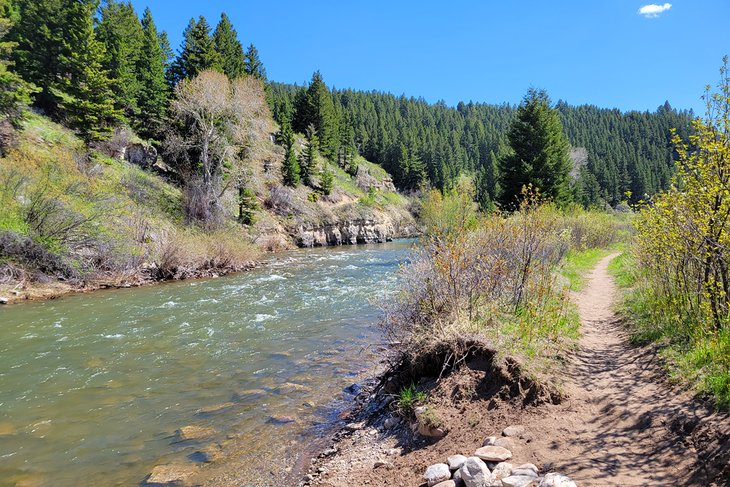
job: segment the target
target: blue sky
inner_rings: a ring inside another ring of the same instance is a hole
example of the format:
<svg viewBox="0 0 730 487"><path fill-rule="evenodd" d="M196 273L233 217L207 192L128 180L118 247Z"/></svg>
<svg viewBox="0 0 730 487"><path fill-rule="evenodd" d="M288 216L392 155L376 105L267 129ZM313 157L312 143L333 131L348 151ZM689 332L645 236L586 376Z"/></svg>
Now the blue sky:
<svg viewBox="0 0 730 487"><path fill-rule="evenodd" d="M611 108L653 110L667 99L674 107L691 108L703 114L701 97L705 85L716 83L723 54L730 54L730 0L673 0L670 7L659 1L647 10L657 15L640 15L639 9L654 2L626 0L547 1L543 0L419 1L311 1L132 0L139 12L149 5L159 28L167 30L174 49L179 47L182 31L192 16L204 15L214 26L223 10L230 16L244 45L256 44L271 80L303 83L318 68L329 86L421 96L430 101L444 100L452 106L461 100L494 103L518 103L530 85L546 89L554 101L562 99L574 104L588 103Z"/></svg>

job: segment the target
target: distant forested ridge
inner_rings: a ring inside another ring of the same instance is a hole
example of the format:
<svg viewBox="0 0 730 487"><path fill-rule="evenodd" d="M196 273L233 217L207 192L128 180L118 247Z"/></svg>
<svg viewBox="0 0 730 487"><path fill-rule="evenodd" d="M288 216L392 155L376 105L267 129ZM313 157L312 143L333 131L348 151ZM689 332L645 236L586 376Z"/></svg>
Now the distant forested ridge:
<svg viewBox="0 0 730 487"><path fill-rule="evenodd" d="M516 110L516 106L460 102L454 109L443 102L432 104L420 98L400 96L374 91L335 90L330 91L336 123L351 127L357 149L365 158L380 164L393 175L396 185L403 190L416 189L424 180L441 189L450 189L460 174L471 174L475 177L480 204L487 205L498 196L497 161L509 148L505 137ZM624 200L635 202L667 187L674 170L674 159L670 131L674 127L683 138L688 135L693 115L691 111L673 109L668 102L653 112L625 112L588 105L573 106L559 100L555 105L572 148L574 198L586 206L608 203L613 206ZM300 102L307 88L272 82L269 87L269 101L277 122L290 116L295 128L308 121Z"/></svg>

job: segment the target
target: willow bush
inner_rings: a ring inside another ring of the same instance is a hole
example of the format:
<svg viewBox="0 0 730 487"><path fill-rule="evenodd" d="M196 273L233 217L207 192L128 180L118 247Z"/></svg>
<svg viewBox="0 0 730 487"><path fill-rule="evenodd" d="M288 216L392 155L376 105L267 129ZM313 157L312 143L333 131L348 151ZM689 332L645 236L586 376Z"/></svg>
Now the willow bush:
<svg viewBox="0 0 730 487"><path fill-rule="evenodd" d="M641 211L636 223L638 233L636 257L645 277L641 306L653 319L649 335L669 338L676 353L675 362L691 380L699 383L701 389L714 393L721 403L730 405L730 139L730 81L726 57L722 68L719 89L716 93L707 92L705 96L707 110L705 118L694 120L694 132L686 142L674 134L674 142L678 159L676 176L670 189L657 197Z"/></svg>

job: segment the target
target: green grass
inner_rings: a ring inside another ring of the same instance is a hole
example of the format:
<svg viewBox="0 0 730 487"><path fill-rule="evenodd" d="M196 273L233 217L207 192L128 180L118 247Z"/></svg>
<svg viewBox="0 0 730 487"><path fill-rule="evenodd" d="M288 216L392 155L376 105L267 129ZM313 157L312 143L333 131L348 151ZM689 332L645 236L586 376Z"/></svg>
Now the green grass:
<svg viewBox="0 0 730 487"><path fill-rule="evenodd" d="M647 275L640 270L638 263L630 252L624 252L610 262L609 269L617 284L623 291L619 312L626 318L631 330L631 339L633 343L642 344L656 343L659 347L659 353L668 375L673 382L687 386L700 395L711 398L719 409L730 410L730 332L727 328L714 333L702 334L695 331L703 327L698 327L687 314L672 311L677 309L655 286Z"/></svg>
<svg viewBox="0 0 730 487"><path fill-rule="evenodd" d="M397 406L403 415L411 415L415 409L416 405L425 401L427 396L425 392L419 390L414 383L401 389L397 402Z"/></svg>
<svg viewBox="0 0 730 487"><path fill-rule="evenodd" d="M568 279L571 291L579 291L584 287L586 279L586 274L603 258L611 253L611 249L599 249L595 248L581 251L569 251L566 257L561 270L561 275Z"/></svg>

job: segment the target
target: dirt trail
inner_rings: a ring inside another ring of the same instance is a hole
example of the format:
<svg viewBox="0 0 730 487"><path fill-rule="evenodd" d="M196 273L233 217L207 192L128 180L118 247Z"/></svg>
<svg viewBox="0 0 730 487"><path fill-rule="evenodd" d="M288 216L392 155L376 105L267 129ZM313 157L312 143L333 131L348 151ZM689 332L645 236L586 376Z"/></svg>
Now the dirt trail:
<svg viewBox="0 0 730 487"><path fill-rule="evenodd" d="M366 426L333 442L336 455L315 461L310 472L318 472L310 484L326 487L348 487L352 485L423 485L422 475L428 465L444 462L447 456L457 454L471 455L487 436L498 436L506 426L522 424L526 432L521 438L509 438L513 464L534 463L544 472L555 471L569 475L582 487L647 486L730 486L727 463L730 456L730 419L719 413L713 414L687 394L669 387L653 349L631 346L627 333L612 309L618 293L607 270L613 254L602 260L589 275L585 288L572 296L580 310L582 337L562 383L567 397L561 403L526 406L518 399L501 398L493 389L493 377L490 372L468 366L441 380L431 393L429 402L450 429L448 435L436 441L412 434L408 423L402 422L395 428L384 427L387 410L366 420ZM476 392L472 399L459 399L464 389Z"/></svg>
<svg viewBox="0 0 730 487"><path fill-rule="evenodd" d="M667 426L688 404L688 398L672 392L662 379L653 354L648 350L630 346L627 335L612 310L616 294L614 283L607 270L612 255L603 259L590 274L585 288L573 297L580 311L582 336L579 351L570 370L569 378L565 385L568 399L549 413L530 420L534 438L529 449L559 471L567 473L581 485L622 486L707 485L697 466L697 453Z"/></svg>

